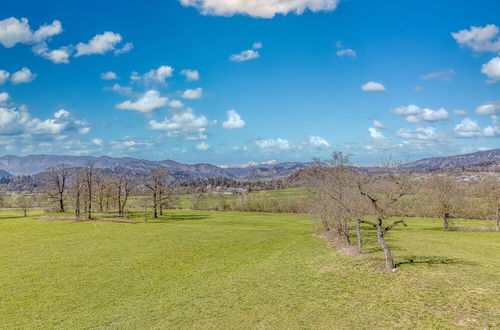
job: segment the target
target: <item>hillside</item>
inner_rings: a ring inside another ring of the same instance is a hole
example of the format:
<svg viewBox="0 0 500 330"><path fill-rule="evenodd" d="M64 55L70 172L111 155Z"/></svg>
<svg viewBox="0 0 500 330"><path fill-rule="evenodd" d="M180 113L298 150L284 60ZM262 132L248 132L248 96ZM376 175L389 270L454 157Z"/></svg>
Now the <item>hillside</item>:
<svg viewBox="0 0 500 330"><path fill-rule="evenodd" d="M500 149L495 149L491 150L483 151L454 156L436 157L427 158L406 164L406 168L417 169L431 170L436 169L461 168L480 167L485 167L500 164Z"/></svg>

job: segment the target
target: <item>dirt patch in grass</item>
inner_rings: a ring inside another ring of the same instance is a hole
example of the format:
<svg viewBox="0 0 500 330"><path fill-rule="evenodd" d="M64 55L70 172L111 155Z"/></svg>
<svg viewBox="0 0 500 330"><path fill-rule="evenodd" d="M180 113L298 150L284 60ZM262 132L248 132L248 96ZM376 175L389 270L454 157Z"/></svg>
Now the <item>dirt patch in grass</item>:
<svg viewBox="0 0 500 330"><path fill-rule="evenodd" d="M35 219L37 220L54 221L61 221L82 222L107 222L118 223L139 224L144 222L134 221L125 220L111 219L98 218L92 219L78 219L74 217L58 217L42 216Z"/></svg>

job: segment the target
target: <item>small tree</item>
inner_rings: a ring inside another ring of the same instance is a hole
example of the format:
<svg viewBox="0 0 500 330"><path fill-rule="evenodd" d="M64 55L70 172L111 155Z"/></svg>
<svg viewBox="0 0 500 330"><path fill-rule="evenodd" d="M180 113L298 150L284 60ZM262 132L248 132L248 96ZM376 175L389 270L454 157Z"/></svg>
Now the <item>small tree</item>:
<svg viewBox="0 0 500 330"><path fill-rule="evenodd" d="M84 176L86 192L85 198L86 204L86 209L87 219L92 219L92 204L93 190L95 171L95 162L92 160L88 160L85 165L84 171L85 177Z"/></svg>
<svg viewBox="0 0 500 330"><path fill-rule="evenodd" d="M136 182L135 178L124 169L122 169L117 176L113 181L116 198L118 209L118 215L122 217L125 215L125 211L128 199L133 189L135 188Z"/></svg>
<svg viewBox="0 0 500 330"><path fill-rule="evenodd" d="M163 203L166 196L167 186L167 181L169 177L168 171L162 168L157 168L150 171L148 178L145 179L144 186L150 191L153 208L153 217L156 218L158 217L158 212L161 216L163 213Z"/></svg>
<svg viewBox="0 0 500 330"><path fill-rule="evenodd" d="M21 193L17 198L16 203L17 207L21 209L23 211L24 217L27 217L27 213L30 208L31 208L33 203L33 199L31 195L27 193Z"/></svg>
<svg viewBox="0 0 500 330"><path fill-rule="evenodd" d="M434 175L428 180L427 202L433 209L436 215L443 219L443 226L444 230L450 230L451 226L450 220L458 214L461 206L463 206L464 201L463 194L458 183L454 177L449 175Z"/></svg>
<svg viewBox="0 0 500 330"><path fill-rule="evenodd" d="M84 181L84 175L83 171L79 170L75 172L75 176L72 185L71 189L74 201L74 208L75 216L76 218L80 218L81 214L81 206L83 198L85 188Z"/></svg>
<svg viewBox="0 0 500 330"><path fill-rule="evenodd" d="M496 231L500 231L500 180L498 177L490 176L483 181L482 187L483 192L481 197L483 197L486 203L487 207L489 213L491 218L495 220L495 227Z"/></svg>
<svg viewBox="0 0 500 330"><path fill-rule="evenodd" d="M63 213L65 212L65 198L67 185L68 181L71 171L68 165L62 164L57 166L48 168L44 176L44 189L53 203L57 204L57 211Z"/></svg>

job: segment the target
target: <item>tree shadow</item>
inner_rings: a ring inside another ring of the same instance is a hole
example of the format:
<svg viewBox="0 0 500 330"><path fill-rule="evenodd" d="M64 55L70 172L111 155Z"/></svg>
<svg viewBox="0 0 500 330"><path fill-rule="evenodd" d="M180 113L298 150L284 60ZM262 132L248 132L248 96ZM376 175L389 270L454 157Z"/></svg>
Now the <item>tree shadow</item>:
<svg viewBox="0 0 500 330"><path fill-rule="evenodd" d="M168 214L160 217L156 219L148 219L147 223L169 223L183 221L195 221L199 220L208 219L209 217L208 215L200 214L176 214L168 215Z"/></svg>
<svg viewBox="0 0 500 330"><path fill-rule="evenodd" d="M472 266L476 264L473 262L463 260L456 258L451 258L440 256L409 256L403 261L395 263L395 267L399 267L403 265L416 265L420 264L435 265L444 265L453 264L470 265Z"/></svg>

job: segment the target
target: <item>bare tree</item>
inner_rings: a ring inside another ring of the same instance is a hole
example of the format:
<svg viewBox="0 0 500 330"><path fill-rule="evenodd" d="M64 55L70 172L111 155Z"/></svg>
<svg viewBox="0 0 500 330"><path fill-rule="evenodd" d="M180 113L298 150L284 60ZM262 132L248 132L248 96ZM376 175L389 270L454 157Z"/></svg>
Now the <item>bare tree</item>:
<svg viewBox="0 0 500 330"><path fill-rule="evenodd" d="M92 204L93 190L95 171L95 164L94 160L87 160L84 170L85 178L84 177L85 183L85 188L86 195L85 193L86 209L87 219L92 219Z"/></svg>
<svg viewBox="0 0 500 330"><path fill-rule="evenodd" d="M453 216L459 213L459 208L463 205L464 201L463 194L458 183L454 177L450 175L446 175L433 175L428 181L427 200L427 204L433 208L434 214L443 219L443 226L444 230L450 230L451 225L450 221Z"/></svg>
<svg viewBox="0 0 500 330"><path fill-rule="evenodd" d="M136 181L134 177L126 172L126 170L122 169L115 179L114 182L116 198L118 209L118 216L125 216L125 210L128 199L132 191L135 187Z"/></svg>
<svg viewBox="0 0 500 330"><path fill-rule="evenodd" d="M52 202L56 204L58 212L65 213L65 196L67 184L71 171L68 165L62 164L57 166L48 168L45 174L45 183L47 187L46 191L48 195Z"/></svg>
<svg viewBox="0 0 500 330"><path fill-rule="evenodd" d="M99 213L107 213L109 209L110 195L110 186L111 186L109 178L102 171L98 172L97 170L94 176L95 189L95 193L96 201Z"/></svg>
<svg viewBox="0 0 500 330"><path fill-rule="evenodd" d="M483 190L483 194L491 219L492 217L495 221L496 226L495 227L496 231L500 231L500 179L495 176L490 176L484 180L482 186Z"/></svg>
<svg viewBox="0 0 500 330"><path fill-rule="evenodd" d="M153 217L156 218L158 217L158 212L161 216L163 213L163 204L166 193L167 187L167 181L169 177L168 171L162 168L157 168L150 171L148 178L145 179L144 185L149 191L151 195L153 210Z"/></svg>
<svg viewBox="0 0 500 330"><path fill-rule="evenodd" d="M393 257L390 249L385 240L385 235L392 229L400 224L406 225L403 219L393 221L389 224L386 223L390 221L391 216L398 214L397 205L400 200L411 193L411 186L409 173L403 170L400 164L394 164L388 163L384 165L384 173L379 175L371 174L358 174L356 183L359 194L363 197L367 207L372 211L370 213L376 216L376 221L362 220L360 222L373 226L377 232L377 240L384 252L386 265L387 270L395 271Z"/></svg>
<svg viewBox="0 0 500 330"><path fill-rule="evenodd" d="M32 207L33 203L33 199L31 195L26 193L21 193L17 198L16 203L17 207L21 209L23 212L25 218L27 215L28 210Z"/></svg>
<svg viewBox="0 0 500 330"><path fill-rule="evenodd" d="M80 218L81 214L81 204L82 202L85 189L84 180L84 174L82 170L77 170L75 173L74 178L71 189L72 191L74 202L74 206L75 216L76 218Z"/></svg>

